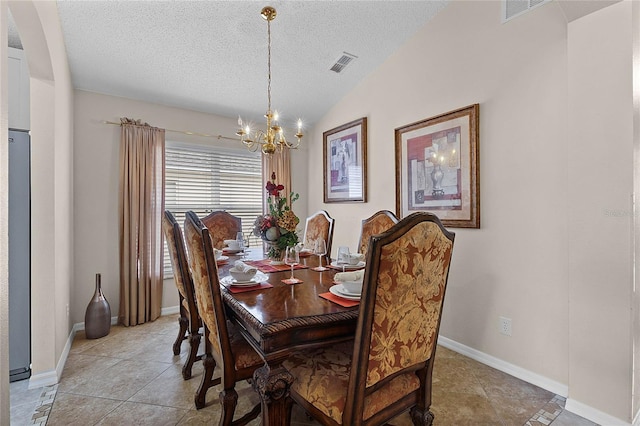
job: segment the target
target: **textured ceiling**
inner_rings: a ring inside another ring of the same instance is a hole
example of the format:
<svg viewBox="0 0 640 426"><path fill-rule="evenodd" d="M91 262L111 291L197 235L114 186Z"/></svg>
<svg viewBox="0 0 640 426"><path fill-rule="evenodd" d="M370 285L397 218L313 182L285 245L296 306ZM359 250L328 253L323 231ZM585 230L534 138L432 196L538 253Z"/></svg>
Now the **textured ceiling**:
<svg viewBox="0 0 640 426"><path fill-rule="evenodd" d="M277 9L278 16L272 23L272 106L279 111L285 125L292 125L300 116L307 126L314 122L446 5L446 1L165 1L95 1L57 0L58 8L75 88L234 117L240 114L243 118L261 122L267 107L267 24L259 14L263 6L270 5ZM340 75L328 70L344 51L358 56Z"/></svg>

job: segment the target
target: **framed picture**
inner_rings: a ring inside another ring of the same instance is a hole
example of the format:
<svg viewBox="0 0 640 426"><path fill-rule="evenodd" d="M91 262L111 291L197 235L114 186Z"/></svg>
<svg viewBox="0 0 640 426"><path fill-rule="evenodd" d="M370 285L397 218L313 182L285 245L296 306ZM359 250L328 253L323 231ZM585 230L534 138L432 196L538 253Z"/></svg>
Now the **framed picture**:
<svg viewBox="0 0 640 426"><path fill-rule="evenodd" d="M417 122L395 129L396 185L396 212L399 219L417 211L430 211L440 218L445 227L480 228L479 154L479 105L475 104L463 108Z"/></svg>
<svg viewBox="0 0 640 426"><path fill-rule="evenodd" d="M323 168L324 203L336 202L366 202L367 162L366 152L367 140L367 118L364 117L330 130L323 133Z"/></svg>

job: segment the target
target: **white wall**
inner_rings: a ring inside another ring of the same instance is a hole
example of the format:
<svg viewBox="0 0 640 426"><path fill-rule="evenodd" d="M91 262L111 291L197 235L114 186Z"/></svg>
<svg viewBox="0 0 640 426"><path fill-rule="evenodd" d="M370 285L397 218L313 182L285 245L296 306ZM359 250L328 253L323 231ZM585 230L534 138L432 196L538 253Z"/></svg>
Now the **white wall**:
<svg viewBox="0 0 640 426"><path fill-rule="evenodd" d="M575 402L600 409L627 421L631 420L632 344L633 221L632 208L633 176L632 17L630 1L624 1L570 23L568 36L569 138L568 178L569 270L569 408Z"/></svg>
<svg viewBox="0 0 640 426"><path fill-rule="evenodd" d="M74 158L75 224L76 234L74 283L71 318L72 323L83 322L86 306L93 294L95 273L102 272L102 288L111 307L112 316L117 316L119 304L118 201L120 127L103 123L103 121L119 122L120 116L139 119L156 127L235 137L237 118L229 118L83 91L75 90L75 137ZM166 139L180 142L239 148L240 141L230 141L166 132ZM294 173L293 190L299 192L307 186L304 170L306 163L306 151L302 149L293 154ZM170 276L164 283L162 308L178 307L177 290ZM300 215L306 215L306 210L295 210Z"/></svg>
<svg viewBox="0 0 640 426"><path fill-rule="evenodd" d="M589 87L581 87L569 103L567 21L560 7L553 1L504 24L500 22L500 1L454 1L325 115L315 128L309 156L309 193L322 191L322 163L313 160L322 156L322 132L364 115L369 119L368 172L369 202L362 204L324 204L317 197L310 200L309 211L326 208L336 221L333 247L357 244L361 219L380 209L395 209L394 128L475 103L480 103L480 149L481 229L452 229L457 233L441 332L450 339L544 377L581 402L611 417L630 421L630 331L629 327L631 252L629 223L609 228L614 221L602 217L602 203L617 208L628 208L631 192L630 109L630 81L617 81L602 108L616 107L600 121L589 115L590 127L604 126L614 113L621 113L612 139L595 140L603 131L590 136L584 151L581 132L576 134L570 120L586 120L580 112L568 112L568 107L579 102L585 110L600 100L616 72L627 78L623 57L632 53L624 49L605 57L607 83L591 81ZM619 12L607 11L606 25L597 35L625 43L630 34L615 25L627 25ZM497 325L499 315L513 319L513 337L499 335ZM570 329L590 311L589 325L598 324L587 343L584 327ZM587 360L600 360L589 369L573 365L588 350ZM580 302L584 311L569 318L570 303ZM604 235L606 244L602 249L591 247ZM596 98L589 98L589 88L597 85ZM596 384L606 375L606 391ZM570 280L570 274L581 268L581 275ZM590 168L579 160L588 157ZM613 338L613 330L620 330L620 337ZM588 284L579 280L589 274ZM578 291L584 284L588 292Z"/></svg>

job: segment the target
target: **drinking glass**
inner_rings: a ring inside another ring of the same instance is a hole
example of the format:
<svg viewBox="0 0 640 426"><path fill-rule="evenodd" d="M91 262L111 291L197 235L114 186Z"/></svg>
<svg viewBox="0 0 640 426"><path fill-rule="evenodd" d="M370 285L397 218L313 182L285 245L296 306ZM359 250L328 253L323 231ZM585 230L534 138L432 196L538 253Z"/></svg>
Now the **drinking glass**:
<svg viewBox="0 0 640 426"><path fill-rule="evenodd" d="M337 263L338 265L342 265L342 271L345 272L346 266L349 262L349 256L350 254L349 247L345 246L341 246L338 248L337 257Z"/></svg>
<svg viewBox="0 0 640 426"><path fill-rule="evenodd" d="M319 266L315 268L314 269L314 270L319 271L324 271L328 269L322 266L322 256L325 256L327 253L326 242L321 238L315 241L314 250L314 254L318 255L319 261Z"/></svg>
<svg viewBox="0 0 640 426"><path fill-rule="evenodd" d="M248 250L250 245L249 234L250 233L244 233L242 238L243 254L243 258L246 258L248 254Z"/></svg>
<svg viewBox="0 0 640 426"><path fill-rule="evenodd" d="M285 253L285 258L284 260L286 264L291 266L291 276L289 280L292 282L297 281L294 277L294 266L299 264L299 251L294 247L287 247Z"/></svg>
<svg viewBox="0 0 640 426"><path fill-rule="evenodd" d="M236 239L240 251L244 251L244 238L242 232L238 231L236 235Z"/></svg>

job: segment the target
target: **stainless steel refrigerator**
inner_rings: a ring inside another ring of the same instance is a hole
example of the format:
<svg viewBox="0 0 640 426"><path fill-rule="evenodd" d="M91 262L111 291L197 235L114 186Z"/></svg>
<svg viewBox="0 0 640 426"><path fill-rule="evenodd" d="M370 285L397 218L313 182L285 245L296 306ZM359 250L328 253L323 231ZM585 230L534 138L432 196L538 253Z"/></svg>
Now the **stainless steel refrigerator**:
<svg viewBox="0 0 640 426"><path fill-rule="evenodd" d="M31 374L30 295L30 137L27 131L9 130L8 178L9 190L8 208L9 212L8 222L9 264L9 355L10 377L11 382L29 378Z"/></svg>

